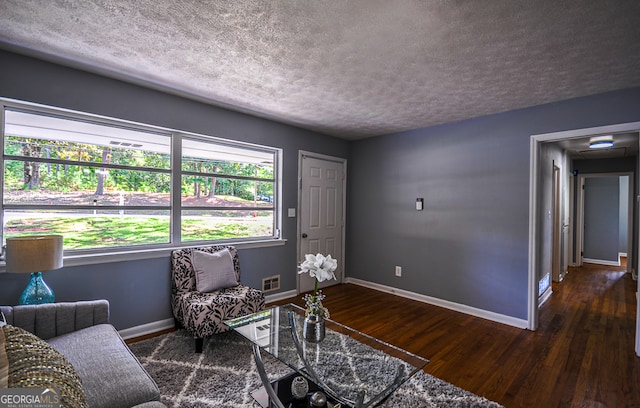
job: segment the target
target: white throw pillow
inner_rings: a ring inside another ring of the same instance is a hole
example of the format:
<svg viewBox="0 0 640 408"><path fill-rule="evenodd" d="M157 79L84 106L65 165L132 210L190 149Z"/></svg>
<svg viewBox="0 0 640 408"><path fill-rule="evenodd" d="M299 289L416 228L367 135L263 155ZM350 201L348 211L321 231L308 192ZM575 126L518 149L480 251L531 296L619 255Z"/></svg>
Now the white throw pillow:
<svg viewBox="0 0 640 408"><path fill-rule="evenodd" d="M198 251L192 251L192 263L194 268L196 280L196 289L200 292L209 292L220 289L237 286L238 282L235 272L231 255L227 248L213 253Z"/></svg>

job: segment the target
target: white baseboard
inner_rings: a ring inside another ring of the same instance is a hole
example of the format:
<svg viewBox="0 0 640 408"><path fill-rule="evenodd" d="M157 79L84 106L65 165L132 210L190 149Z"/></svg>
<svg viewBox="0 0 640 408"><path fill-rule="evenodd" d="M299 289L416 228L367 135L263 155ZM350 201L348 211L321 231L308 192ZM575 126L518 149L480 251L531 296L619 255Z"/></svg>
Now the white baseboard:
<svg viewBox="0 0 640 408"><path fill-rule="evenodd" d="M480 309L461 304L440 299L400 289L380 284L369 282L354 278L346 278L345 283L350 283L414 300L434 305L459 312L493 321L522 329L528 328L528 321Z"/></svg>
<svg viewBox="0 0 640 408"><path fill-rule="evenodd" d="M295 290L288 290L290 291L281 292L274 294L265 296L265 301L267 304L297 296L297 291Z"/></svg>
<svg viewBox="0 0 640 408"><path fill-rule="evenodd" d="M145 324L125 329L118 331L121 337L126 340L127 339L133 338L157 332L175 327L175 323L173 318L168 318L170 319L166 319Z"/></svg>
<svg viewBox="0 0 640 408"><path fill-rule="evenodd" d="M528 327L527 321L508 316L487 311L456 303L379 284L365 281L354 278L346 278L343 283L350 283L376 290L419 301L474 316L520 328L524 329ZM119 331L120 336L124 339L134 338L168 329L175 327L174 319L170 318L125 329ZM298 296L296 290L287 291L265 296L265 302L270 303Z"/></svg>
<svg viewBox="0 0 640 408"><path fill-rule="evenodd" d="M620 261L603 260L587 258L583 258L583 263L587 263L603 265L610 266L620 266Z"/></svg>

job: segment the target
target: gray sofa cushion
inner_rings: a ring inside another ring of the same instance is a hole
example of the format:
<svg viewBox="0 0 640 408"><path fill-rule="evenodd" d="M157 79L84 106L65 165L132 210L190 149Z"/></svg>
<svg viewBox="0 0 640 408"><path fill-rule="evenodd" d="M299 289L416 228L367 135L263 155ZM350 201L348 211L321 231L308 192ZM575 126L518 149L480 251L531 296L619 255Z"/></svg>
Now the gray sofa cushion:
<svg viewBox="0 0 640 408"><path fill-rule="evenodd" d="M159 400L159 391L155 383L143 368L118 334L114 327L108 324L100 324L54 338L49 340L49 344L62 353L73 365L82 380L89 406L93 408L109 408L130 407L153 400Z"/></svg>
<svg viewBox="0 0 640 408"><path fill-rule="evenodd" d="M5 315L7 324L23 328L44 340L94 325L109 322L109 304L107 300L90 300L92 301L64 302L40 305L1 306L0 310Z"/></svg>

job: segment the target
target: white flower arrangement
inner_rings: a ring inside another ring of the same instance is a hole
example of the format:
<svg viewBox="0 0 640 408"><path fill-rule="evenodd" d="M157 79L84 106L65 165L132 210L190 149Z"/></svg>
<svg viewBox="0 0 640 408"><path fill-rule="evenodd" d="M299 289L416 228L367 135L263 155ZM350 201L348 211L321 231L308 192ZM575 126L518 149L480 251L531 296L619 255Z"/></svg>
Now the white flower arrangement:
<svg viewBox="0 0 640 408"><path fill-rule="evenodd" d="M325 297L318 288L318 282L322 282L331 279L336 279L334 272L337 268L337 260L333 259L330 255L325 256L319 253L315 255L311 254L305 254L305 260L300 264L298 274L309 273L310 277L315 278L314 290L313 294L306 294L304 298L306 306L306 316L310 315L321 316L325 318L329 318L329 312L327 308L323 307L322 302Z"/></svg>

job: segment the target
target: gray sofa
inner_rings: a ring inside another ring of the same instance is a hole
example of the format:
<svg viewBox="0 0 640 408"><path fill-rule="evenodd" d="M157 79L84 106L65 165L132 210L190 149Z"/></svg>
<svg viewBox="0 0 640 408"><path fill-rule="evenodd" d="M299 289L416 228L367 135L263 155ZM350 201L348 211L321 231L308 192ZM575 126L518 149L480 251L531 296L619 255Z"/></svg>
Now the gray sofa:
<svg viewBox="0 0 640 408"><path fill-rule="evenodd" d="M166 407L161 403L158 387L133 354L113 326L109 324L109 304L107 300L67 302L40 305L2 306L0 308L6 319L6 323L27 330L44 340L65 356L74 367L82 382L88 405L92 408L125 408L132 407L155 408Z"/></svg>

